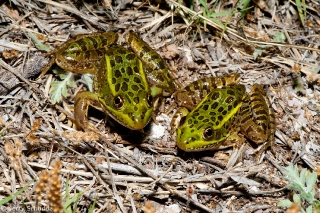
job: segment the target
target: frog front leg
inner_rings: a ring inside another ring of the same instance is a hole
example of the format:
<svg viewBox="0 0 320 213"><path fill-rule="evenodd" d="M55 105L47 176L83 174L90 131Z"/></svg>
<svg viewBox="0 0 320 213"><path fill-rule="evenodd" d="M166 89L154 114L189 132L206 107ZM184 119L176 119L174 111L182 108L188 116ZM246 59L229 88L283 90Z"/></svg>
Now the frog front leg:
<svg viewBox="0 0 320 213"><path fill-rule="evenodd" d="M183 123L185 118L189 112L189 110L188 109L184 107L181 107L177 109L177 110L173 116L173 117L170 123L171 130L171 134L173 134L177 129L180 125L182 123Z"/></svg>
<svg viewBox="0 0 320 213"><path fill-rule="evenodd" d="M103 108L101 104L98 96L94 93L87 91L81 91L77 93L75 97L74 112L75 121L76 125L86 131L91 131L98 132L97 128L91 124L88 120L88 110L89 106L91 106L99 109Z"/></svg>

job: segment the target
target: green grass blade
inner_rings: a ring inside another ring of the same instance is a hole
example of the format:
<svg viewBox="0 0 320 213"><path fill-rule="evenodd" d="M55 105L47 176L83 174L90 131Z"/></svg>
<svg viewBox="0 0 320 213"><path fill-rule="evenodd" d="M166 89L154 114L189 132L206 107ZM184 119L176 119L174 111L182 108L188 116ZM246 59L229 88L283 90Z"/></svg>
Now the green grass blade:
<svg viewBox="0 0 320 213"><path fill-rule="evenodd" d="M0 206L5 204L12 200L14 198L18 196L24 192L33 182L34 184L34 181L29 182L26 186L25 186L21 189L12 195L9 196L0 201Z"/></svg>
<svg viewBox="0 0 320 213"><path fill-rule="evenodd" d="M306 11L306 5L304 0L302 0L303 2L300 1L300 0L296 0L296 3L300 19L303 25L304 25L305 21Z"/></svg>

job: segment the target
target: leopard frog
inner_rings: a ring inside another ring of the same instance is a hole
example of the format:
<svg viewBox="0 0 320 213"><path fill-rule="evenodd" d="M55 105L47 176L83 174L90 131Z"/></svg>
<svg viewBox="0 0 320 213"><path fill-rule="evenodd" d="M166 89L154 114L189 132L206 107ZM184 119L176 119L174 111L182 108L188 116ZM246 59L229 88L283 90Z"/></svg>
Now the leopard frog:
<svg viewBox="0 0 320 213"><path fill-rule="evenodd" d="M54 63L68 71L76 73L90 73L94 75L93 82L93 91L81 91L76 94L75 99L74 115L76 124L86 131L97 131L88 121L88 108L91 106L101 110L106 114L122 125L133 130L141 130L149 121L153 111L153 104L160 96L172 94L176 86L171 78L169 69L158 53L157 53L137 35L131 32L126 34L125 39L130 48L126 48L117 44L118 34L113 32L105 32L101 33L83 34L69 40L53 51L47 54L52 57L48 65L42 69L42 77Z"/></svg>
<svg viewBox="0 0 320 213"><path fill-rule="evenodd" d="M182 107L178 109L171 123L173 129L176 129L176 142L178 147L184 151L191 152L220 149L236 145L244 139L238 135L239 131L249 139L257 144L263 143L267 141L265 148L269 146L273 147L275 127L275 121L274 112L264 90L261 85L255 84L252 88L250 94L247 94L244 85L239 84L240 75L236 74L226 76L201 79L192 83L183 89L175 93L175 98Z"/></svg>

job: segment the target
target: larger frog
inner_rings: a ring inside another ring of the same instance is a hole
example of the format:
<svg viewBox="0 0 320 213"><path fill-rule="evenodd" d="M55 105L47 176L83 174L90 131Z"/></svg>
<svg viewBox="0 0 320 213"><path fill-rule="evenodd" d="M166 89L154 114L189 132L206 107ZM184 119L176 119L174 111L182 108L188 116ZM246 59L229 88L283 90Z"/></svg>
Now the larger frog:
<svg viewBox="0 0 320 213"><path fill-rule="evenodd" d="M48 65L43 69L42 76L55 63L65 70L76 73L89 73L94 74L93 83L93 91L82 91L77 93L75 97L75 106L74 111L76 124L83 129L87 131L96 130L88 121L88 107L92 106L99 109L122 125L133 130L140 130L149 122L153 109L153 103L162 95L168 95L175 91L175 83L172 81L168 67L158 54L147 44L134 33L128 33L125 39L131 48L125 48L117 43L118 38L118 34L111 32L106 32L102 33L96 33L79 35L74 38L69 40L53 51L47 54L53 56Z"/></svg>
<svg viewBox="0 0 320 213"><path fill-rule="evenodd" d="M252 88L250 94L246 93L244 85L239 84L240 75L236 74L227 76L215 77L201 79L192 83L183 89L175 93L175 98L183 108L179 108L172 121L172 129L177 128L176 133L176 142L178 147L183 150L189 152L193 152L207 150L215 150L235 145L243 141L243 137L238 136L239 131L252 141L258 144L267 142L263 149L269 146L273 147L275 127L275 121L274 112L264 90L261 85L255 84Z"/></svg>

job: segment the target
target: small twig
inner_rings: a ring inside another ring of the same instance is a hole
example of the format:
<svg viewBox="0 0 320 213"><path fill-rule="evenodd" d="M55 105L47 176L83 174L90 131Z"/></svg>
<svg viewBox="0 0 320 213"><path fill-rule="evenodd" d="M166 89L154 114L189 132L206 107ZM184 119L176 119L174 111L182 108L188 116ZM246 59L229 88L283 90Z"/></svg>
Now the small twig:
<svg viewBox="0 0 320 213"><path fill-rule="evenodd" d="M273 193L281 192L285 190L286 188L282 187L284 188L276 189L278 190L264 191L253 192L250 190L246 191L246 193L238 191L231 191L213 190L195 190L195 193L206 194L215 194L232 195L238 196L245 195L250 195L257 196L255 195L272 196L277 196ZM283 196L279 194L278 196Z"/></svg>
<svg viewBox="0 0 320 213"><path fill-rule="evenodd" d="M59 7L78 16L88 21L97 26L102 27L100 23L99 25L99 22L91 17L88 16L82 13L78 10L67 5L59 3L54 1L48 0L37 0L39 1L48 4L58 7Z"/></svg>
<svg viewBox="0 0 320 213"><path fill-rule="evenodd" d="M119 206L122 212L127 212L124 207L122 202L117 192L117 191L114 180L113 175L113 173L111 168L108 152L105 148L105 155L107 159L109 173L113 191L115 199L116 199Z"/></svg>
<svg viewBox="0 0 320 213"><path fill-rule="evenodd" d="M259 205L255 206L251 206L247 208L243 211L240 211L244 213L250 212L254 212L258 210L269 209L269 210L273 207L275 206L269 205ZM239 211L238 213L240 213Z"/></svg>
<svg viewBox="0 0 320 213"><path fill-rule="evenodd" d="M90 170L95 176L98 180L98 181L109 191L107 192L111 194L111 190L110 192L108 185L104 182L106 181L103 181L99 174L95 171L85 157L83 156L79 153L79 156L81 156L84 163Z"/></svg>
<svg viewBox="0 0 320 213"><path fill-rule="evenodd" d="M137 212L134 201L132 196L130 196L130 202L132 207L132 211L133 213L137 213Z"/></svg>
<svg viewBox="0 0 320 213"><path fill-rule="evenodd" d="M149 183L153 181L153 179L149 177L139 177L128 175L114 175L114 179L115 181L124 182L143 183ZM76 176L91 177L95 176L94 175L93 173L89 172L78 171L65 169L61 169L61 173L70 174L72 174ZM32 162L28 162L29 165L33 167L42 168L47 169L45 168L51 169L51 167L46 167L45 165L37 163ZM176 185L179 184L181 184L181 181L177 180L173 180L165 179L163 181ZM107 181L111 180L110 179L110 176L108 175L101 175L101 177Z"/></svg>
<svg viewBox="0 0 320 213"><path fill-rule="evenodd" d="M157 183L158 182L163 178L172 170L173 166L173 163L166 172L157 179L146 186L146 188Z"/></svg>
<svg viewBox="0 0 320 213"><path fill-rule="evenodd" d="M269 151L268 151L265 156L266 159L275 167L282 173L283 169L282 168L276 161L269 153Z"/></svg>

